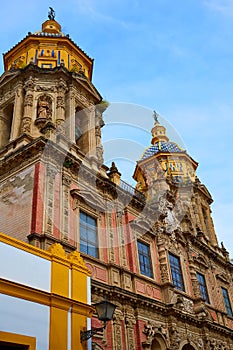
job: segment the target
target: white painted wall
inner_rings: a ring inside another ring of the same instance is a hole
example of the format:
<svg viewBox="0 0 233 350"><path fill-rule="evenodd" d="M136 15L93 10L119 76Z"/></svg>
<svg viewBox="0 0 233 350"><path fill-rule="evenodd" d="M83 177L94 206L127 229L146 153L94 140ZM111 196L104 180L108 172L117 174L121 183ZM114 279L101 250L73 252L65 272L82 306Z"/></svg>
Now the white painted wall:
<svg viewBox="0 0 233 350"><path fill-rule="evenodd" d="M11 281L26 285L30 287L38 289L43 291L50 292L51 276L51 261L37 256L4 243L0 241L0 277Z"/></svg>
<svg viewBox="0 0 233 350"><path fill-rule="evenodd" d="M47 306L17 298L2 294L0 294L0 330L5 332L14 333L27 336L36 337L36 350L44 350L49 348L49 318L50 310L49 306Z"/></svg>

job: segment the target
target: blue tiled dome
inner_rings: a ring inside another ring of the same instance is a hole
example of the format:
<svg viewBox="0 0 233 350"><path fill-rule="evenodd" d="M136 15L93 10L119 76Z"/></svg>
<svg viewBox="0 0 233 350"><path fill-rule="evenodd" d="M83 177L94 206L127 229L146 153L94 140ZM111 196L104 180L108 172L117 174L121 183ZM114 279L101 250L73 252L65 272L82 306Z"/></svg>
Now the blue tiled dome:
<svg viewBox="0 0 233 350"><path fill-rule="evenodd" d="M172 142L160 141L151 146L145 150L141 158L141 160L143 160L152 156L160 152L178 153L183 152L184 152L176 143Z"/></svg>

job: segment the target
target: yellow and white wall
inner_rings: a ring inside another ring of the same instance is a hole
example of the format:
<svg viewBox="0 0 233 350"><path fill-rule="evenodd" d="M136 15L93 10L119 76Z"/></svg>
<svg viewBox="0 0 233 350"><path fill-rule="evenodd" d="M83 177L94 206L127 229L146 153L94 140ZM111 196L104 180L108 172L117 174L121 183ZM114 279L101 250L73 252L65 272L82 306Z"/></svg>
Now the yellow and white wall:
<svg viewBox="0 0 233 350"><path fill-rule="evenodd" d="M90 273L77 251L67 255L60 244L56 243L50 247L49 251L44 251L0 233L0 345L10 343L28 346L29 350L59 349L60 350L87 349L87 343L80 344L80 331L87 328L88 318L92 317L93 309L90 304Z"/></svg>

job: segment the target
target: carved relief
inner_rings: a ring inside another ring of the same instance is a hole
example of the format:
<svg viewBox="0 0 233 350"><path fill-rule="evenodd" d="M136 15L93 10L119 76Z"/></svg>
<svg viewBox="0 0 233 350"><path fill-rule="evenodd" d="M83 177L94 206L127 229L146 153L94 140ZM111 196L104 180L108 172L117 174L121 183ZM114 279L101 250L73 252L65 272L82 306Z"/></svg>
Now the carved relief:
<svg viewBox="0 0 233 350"><path fill-rule="evenodd" d="M117 350L122 350L122 322L124 318L122 313L119 309L117 312L116 310L113 316L113 322L114 340L114 349Z"/></svg>
<svg viewBox="0 0 233 350"><path fill-rule="evenodd" d="M50 166L47 169L47 179L46 183L47 197L46 216L46 232L51 235L52 235L53 231L53 219L54 199L54 179L57 172L58 171Z"/></svg>
<svg viewBox="0 0 233 350"><path fill-rule="evenodd" d="M170 348L171 350L175 350L179 349L179 346L181 342L181 336L176 326L177 325L173 325L170 330Z"/></svg>
<svg viewBox="0 0 233 350"><path fill-rule="evenodd" d="M144 328L143 333L146 334L147 339L146 340L146 341L142 343L143 348L147 349L151 349L151 347L153 343L156 339L157 338L163 339L164 343L168 336L168 331L167 327L163 324L159 324L157 321L156 323L149 320L144 326Z"/></svg>
<svg viewBox="0 0 233 350"><path fill-rule="evenodd" d="M57 96L57 106L55 107L60 108L65 108L65 104L64 97L62 96Z"/></svg>
<svg viewBox="0 0 233 350"><path fill-rule="evenodd" d="M35 88L35 83L33 78L32 77L31 75L26 81L24 85L25 90L28 91L33 91Z"/></svg>
<svg viewBox="0 0 233 350"><path fill-rule="evenodd" d="M178 295L176 297L176 301L175 306L179 309L185 312L192 313L194 312L193 303L194 302L182 296Z"/></svg>
<svg viewBox="0 0 233 350"><path fill-rule="evenodd" d="M30 133L31 131L31 122L32 122L31 118L27 117L25 117L25 119L24 117L22 121L22 125L21 129L23 133Z"/></svg>
<svg viewBox="0 0 233 350"><path fill-rule="evenodd" d="M63 216L63 239L68 240L69 238L69 206L70 190L71 178L65 174L62 175L63 193Z"/></svg>
<svg viewBox="0 0 233 350"><path fill-rule="evenodd" d="M29 93L25 96L24 102L24 106L30 106L30 108L33 104L33 95Z"/></svg>
<svg viewBox="0 0 233 350"><path fill-rule="evenodd" d="M129 315L128 313L125 318L126 331L127 335L127 350L135 350L134 332L134 326L136 322L134 315Z"/></svg>

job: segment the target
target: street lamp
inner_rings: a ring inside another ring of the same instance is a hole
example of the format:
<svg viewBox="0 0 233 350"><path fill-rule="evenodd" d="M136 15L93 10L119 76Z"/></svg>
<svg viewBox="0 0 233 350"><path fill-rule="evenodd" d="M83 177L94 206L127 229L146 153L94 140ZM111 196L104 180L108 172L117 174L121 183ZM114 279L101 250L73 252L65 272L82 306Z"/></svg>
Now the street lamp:
<svg viewBox="0 0 233 350"><path fill-rule="evenodd" d="M104 300L100 302L93 305L94 306L95 306L98 317L99 320L103 322L103 326L98 328L95 328L90 330L84 331L80 331L80 335L81 343L86 340L90 339L93 335L99 332L101 332L105 329L107 321L109 321L112 319L116 306L116 305L110 302L105 298Z"/></svg>

